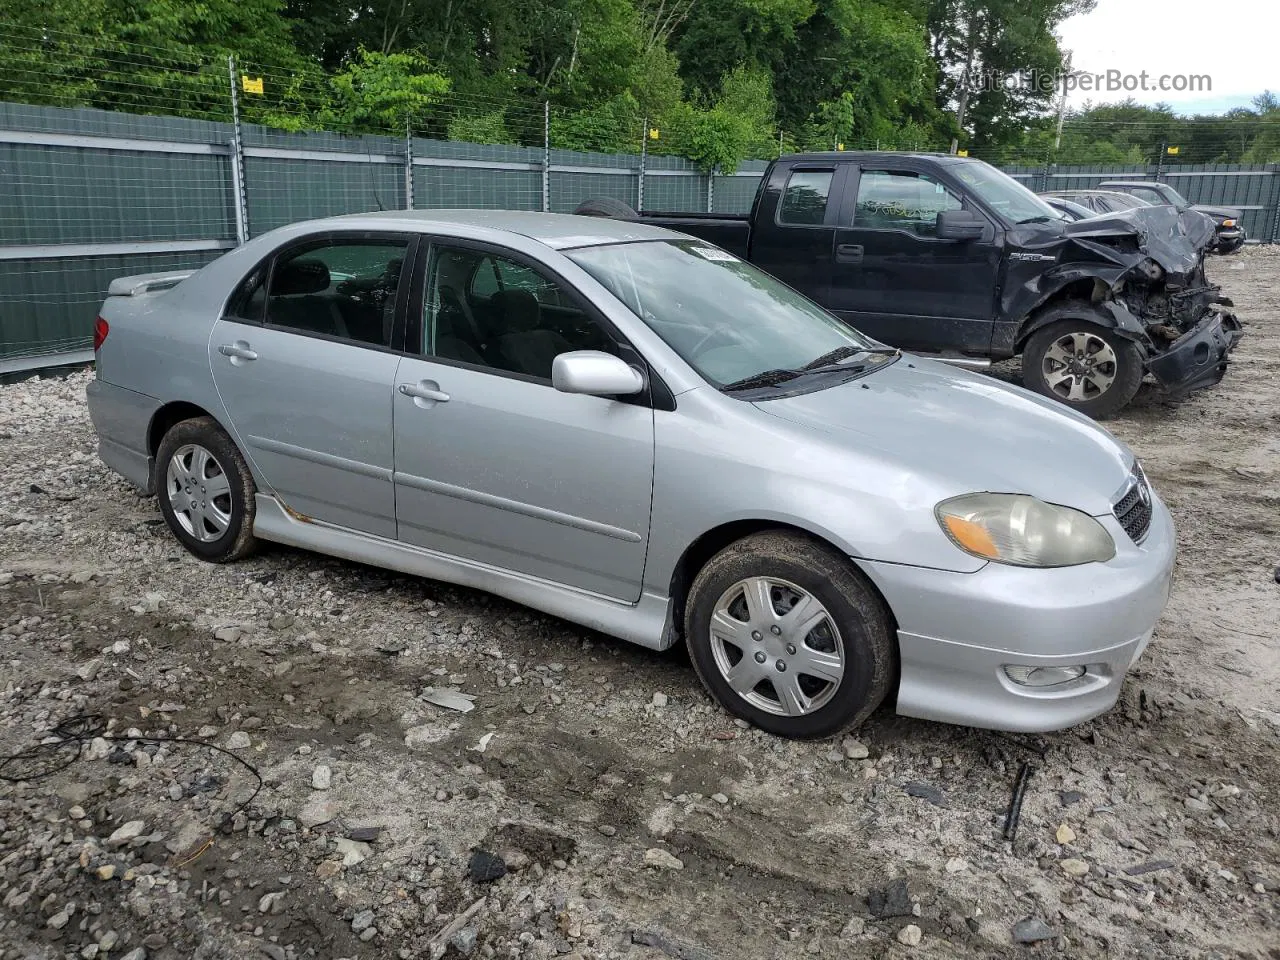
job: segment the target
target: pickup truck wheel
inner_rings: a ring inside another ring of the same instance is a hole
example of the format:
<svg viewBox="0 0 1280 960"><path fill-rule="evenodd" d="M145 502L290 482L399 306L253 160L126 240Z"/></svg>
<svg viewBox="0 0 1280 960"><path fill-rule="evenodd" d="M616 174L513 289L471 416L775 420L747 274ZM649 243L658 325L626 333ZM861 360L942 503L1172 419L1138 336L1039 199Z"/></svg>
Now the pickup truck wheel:
<svg viewBox="0 0 1280 960"><path fill-rule="evenodd" d="M200 417L176 423L162 438L156 456L156 488L162 514L175 537L194 555L209 562L222 563L241 559L256 548L257 542L252 533L256 490L252 476L242 456L232 440L211 417Z"/></svg>
<svg viewBox="0 0 1280 960"><path fill-rule="evenodd" d="M574 215L603 217L628 220L637 219L639 215L636 210L623 201L608 197L601 197L587 200L581 203L574 211Z"/></svg>
<svg viewBox="0 0 1280 960"><path fill-rule="evenodd" d="M1045 326L1032 335L1023 352L1023 382L1027 388L1056 400L1095 419L1104 419L1114 415L1126 406L1138 392L1144 373L1142 353L1136 344L1106 328L1082 318L1070 317Z"/></svg>
<svg viewBox="0 0 1280 960"><path fill-rule="evenodd" d="M831 736L863 722L886 697L894 671L895 650L889 615L880 597L848 559L826 545L798 533L772 530L737 540L706 563L693 582L686 605L685 633L691 659L704 686L728 711L775 735L796 739L816 739Z"/></svg>

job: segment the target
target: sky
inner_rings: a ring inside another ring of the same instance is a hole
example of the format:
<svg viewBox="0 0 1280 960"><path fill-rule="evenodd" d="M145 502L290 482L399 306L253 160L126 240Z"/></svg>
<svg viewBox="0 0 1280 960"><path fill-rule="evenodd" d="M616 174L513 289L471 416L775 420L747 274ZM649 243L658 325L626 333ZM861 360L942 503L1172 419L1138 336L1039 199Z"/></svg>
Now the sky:
<svg viewBox="0 0 1280 960"><path fill-rule="evenodd" d="M1210 75L1212 92L1162 92L1155 90L1127 92L1074 91L1069 98L1070 107L1081 108L1087 99L1097 103L1122 101L1129 96L1144 104L1169 103L1180 113L1220 113L1238 106L1248 106L1251 98L1269 88L1280 93L1280 5L1274 0L1099 0L1094 11L1065 21L1058 30L1065 49L1073 52L1072 70L1103 74L1112 69L1132 76L1147 70L1152 86L1163 76Z"/></svg>

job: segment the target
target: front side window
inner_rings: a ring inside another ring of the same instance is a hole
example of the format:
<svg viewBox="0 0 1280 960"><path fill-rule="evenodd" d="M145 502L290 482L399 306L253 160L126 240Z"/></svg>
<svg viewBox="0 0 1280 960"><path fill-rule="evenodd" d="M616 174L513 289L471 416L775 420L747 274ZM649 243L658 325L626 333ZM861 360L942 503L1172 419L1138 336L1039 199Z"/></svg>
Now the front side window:
<svg viewBox="0 0 1280 960"><path fill-rule="evenodd" d="M713 386L723 387L776 368L799 368L845 347L850 353L877 349L877 345L781 282L723 250L692 239L611 244L566 251L567 255L594 277ZM883 355L866 363L884 362Z"/></svg>
<svg viewBox="0 0 1280 960"><path fill-rule="evenodd" d="M586 349L616 352L616 343L559 283L534 268L510 258L470 249L435 245L429 261L424 306L423 342L419 346L422 355L550 381L553 358L562 353Z"/></svg>
<svg viewBox="0 0 1280 960"><path fill-rule="evenodd" d="M778 220L783 224L802 225L820 225L824 223L834 171L795 171L791 173L783 194Z"/></svg>
<svg viewBox="0 0 1280 960"><path fill-rule="evenodd" d="M278 258L272 271L266 301L266 322L270 325L306 333L326 335L380 347L391 347L397 293L408 242L391 240L363 242L338 240L288 253Z"/></svg>
<svg viewBox="0 0 1280 960"><path fill-rule="evenodd" d="M961 201L947 190L944 186L926 175L903 171L887 171L867 170L862 172L859 183L854 226L871 229L898 229L926 237L935 236L937 215L944 211L961 209Z"/></svg>

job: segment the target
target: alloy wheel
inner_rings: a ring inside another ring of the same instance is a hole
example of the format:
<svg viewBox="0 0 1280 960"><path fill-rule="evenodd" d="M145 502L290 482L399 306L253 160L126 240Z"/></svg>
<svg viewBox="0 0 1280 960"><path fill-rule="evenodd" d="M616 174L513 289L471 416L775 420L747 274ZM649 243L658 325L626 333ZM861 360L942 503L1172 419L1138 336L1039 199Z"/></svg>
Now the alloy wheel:
<svg viewBox="0 0 1280 960"><path fill-rule="evenodd" d="M1114 383L1119 372L1116 352L1101 336L1086 332L1073 332L1058 338L1046 350L1042 360L1042 372L1046 383L1055 395L1068 402L1079 403L1095 399L1106 393Z"/></svg>

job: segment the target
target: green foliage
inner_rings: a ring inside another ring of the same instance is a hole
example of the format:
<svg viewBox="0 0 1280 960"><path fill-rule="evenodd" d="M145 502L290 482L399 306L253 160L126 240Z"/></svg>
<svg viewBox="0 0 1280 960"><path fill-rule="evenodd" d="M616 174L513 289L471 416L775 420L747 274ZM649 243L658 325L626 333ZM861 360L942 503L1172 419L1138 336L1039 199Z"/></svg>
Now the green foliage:
<svg viewBox="0 0 1280 960"><path fill-rule="evenodd" d="M503 111L494 111L485 113L457 114L447 122L446 131L449 140L483 144L508 144L513 141L507 130Z"/></svg>
<svg viewBox="0 0 1280 960"><path fill-rule="evenodd" d="M331 99L317 117L322 125L345 131L401 133L411 118L421 116L451 87L448 79L432 70L424 58L408 53L387 54L361 49L356 60L330 79Z"/></svg>

